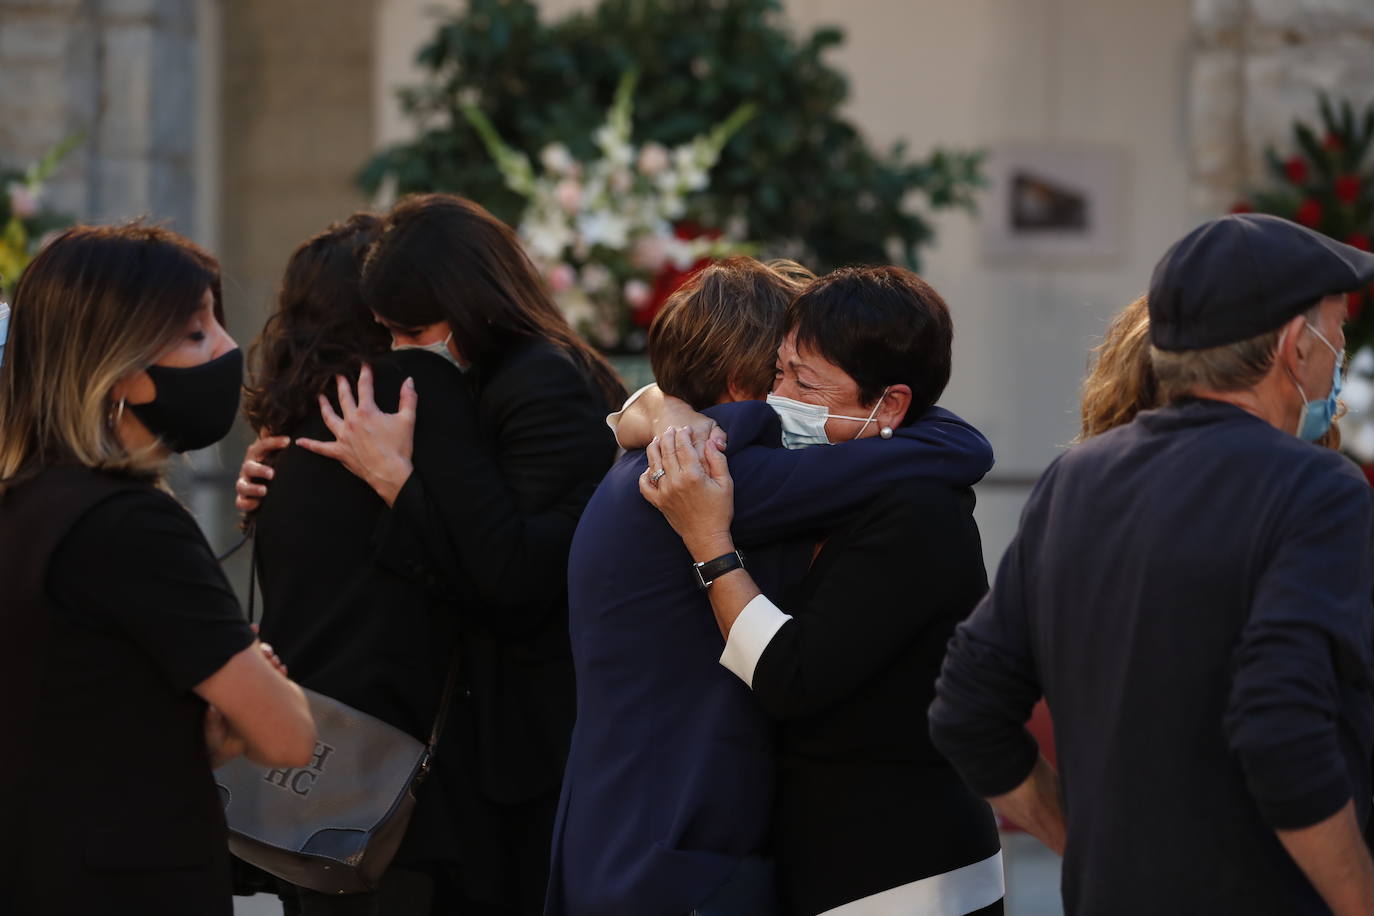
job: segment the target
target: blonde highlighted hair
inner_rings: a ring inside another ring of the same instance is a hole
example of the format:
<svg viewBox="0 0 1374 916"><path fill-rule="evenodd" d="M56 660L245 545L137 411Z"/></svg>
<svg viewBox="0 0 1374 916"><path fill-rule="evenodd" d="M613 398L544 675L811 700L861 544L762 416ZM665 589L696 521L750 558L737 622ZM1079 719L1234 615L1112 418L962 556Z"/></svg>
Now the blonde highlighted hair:
<svg viewBox="0 0 1374 916"><path fill-rule="evenodd" d="M1082 389L1080 441L1102 433L1131 421L1139 411L1158 407L1158 387L1152 364L1147 298L1141 295L1113 319L1103 340L1093 351L1094 357Z"/></svg>
<svg viewBox="0 0 1374 916"><path fill-rule="evenodd" d="M110 393L119 380L150 365L174 340L201 307L207 290L212 293L219 314L219 267L213 256L173 232L154 226L135 224L110 227L80 226L67 230L41 251L21 276L15 293L0 378L0 493L53 465L76 465L155 478L161 461L151 452L132 453L121 444L113 426L119 410Z"/></svg>

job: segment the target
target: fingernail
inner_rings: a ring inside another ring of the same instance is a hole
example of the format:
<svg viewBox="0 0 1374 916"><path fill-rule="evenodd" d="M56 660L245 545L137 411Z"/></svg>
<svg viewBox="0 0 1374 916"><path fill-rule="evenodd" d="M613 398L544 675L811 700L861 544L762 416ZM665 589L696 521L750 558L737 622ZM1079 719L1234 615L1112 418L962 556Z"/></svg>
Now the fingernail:
<svg viewBox="0 0 1374 916"><path fill-rule="evenodd" d="M412 378L408 377L404 383L406 387L413 390L415 386Z"/></svg>

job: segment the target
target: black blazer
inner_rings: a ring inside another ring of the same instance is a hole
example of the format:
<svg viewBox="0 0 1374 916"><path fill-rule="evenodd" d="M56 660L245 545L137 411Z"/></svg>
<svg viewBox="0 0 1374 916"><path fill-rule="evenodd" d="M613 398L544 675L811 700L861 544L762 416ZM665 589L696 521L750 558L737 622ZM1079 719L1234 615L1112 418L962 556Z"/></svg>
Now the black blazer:
<svg viewBox="0 0 1374 916"><path fill-rule="evenodd" d="M863 897L988 858L1001 848L991 808L967 788L930 742L925 716L948 639L988 588L970 491L927 481L897 484L828 537L804 580L785 594L779 608L795 618L780 628L759 659L751 686L766 711L781 721L776 828L779 884L789 913L814 914Z"/></svg>
<svg viewBox="0 0 1374 916"><path fill-rule="evenodd" d="M572 726L573 690L566 613L566 557L580 511L614 456L614 440L603 419L608 406L591 381L565 354L542 341L517 345L486 371L460 372L435 355L404 349L374 362L376 400L382 409L394 411L404 377L414 377L419 400L412 475L390 509L362 482L339 464L292 447L283 452L256 523L265 608L263 630L301 683L391 722L422 739L427 736L456 643L460 648L460 682L433 771L397 861L459 860L467 892L495 900L511 868L493 837L503 834L502 807L549 795L549 820ZM295 435L331 438L313 415ZM526 855L546 870L548 838Z"/></svg>

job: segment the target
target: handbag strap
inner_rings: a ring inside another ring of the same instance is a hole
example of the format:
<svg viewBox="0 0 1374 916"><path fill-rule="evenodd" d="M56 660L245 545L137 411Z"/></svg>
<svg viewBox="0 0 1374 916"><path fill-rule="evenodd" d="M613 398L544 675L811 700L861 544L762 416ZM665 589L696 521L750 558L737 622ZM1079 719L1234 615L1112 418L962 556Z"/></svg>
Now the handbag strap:
<svg viewBox="0 0 1374 916"><path fill-rule="evenodd" d="M433 756L444 727L450 707L453 694L456 688L461 669L461 651L462 645L460 640L455 639L455 643L453 657L449 667L445 685L427 745L428 755Z"/></svg>
<svg viewBox="0 0 1374 916"><path fill-rule="evenodd" d="M455 639L454 653L447 673L446 680L434 722L426 745L427 756L432 758L443 731L461 670L461 641ZM245 535L244 541L249 547L248 619L250 624L255 622L255 598L257 589L256 570L256 542L254 529L250 526Z"/></svg>

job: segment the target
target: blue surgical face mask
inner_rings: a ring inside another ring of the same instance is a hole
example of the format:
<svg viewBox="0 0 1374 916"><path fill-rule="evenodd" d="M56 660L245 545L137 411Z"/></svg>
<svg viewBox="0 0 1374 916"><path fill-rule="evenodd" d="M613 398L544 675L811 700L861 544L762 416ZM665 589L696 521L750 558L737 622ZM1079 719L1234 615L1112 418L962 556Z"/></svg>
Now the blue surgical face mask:
<svg viewBox="0 0 1374 916"><path fill-rule="evenodd" d="M1310 324L1306 327L1319 340L1331 350L1335 357L1331 390L1326 398L1319 400L1309 400L1300 383L1294 378L1294 383L1304 401L1300 414L1297 436L1307 442L1314 442L1321 438L1329 428L1334 419L1338 406L1338 398L1342 385L1342 368L1343 354Z"/></svg>
<svg viewBox="0 0 1374 916"><path fill-rule="evenodd" d="M882 395L867 418L830 414L825 406L793 400L770 393L765 399L778 415L782 426L782 445L788 449L801 449L812 445L831 444L825 428L828 419L851 420L862 424L852 438L857 439L875 418L876 413L882 402Z"/></svg>
<svg viewBox="0 0 1374 916"><path fill-rule="evenodd" d="M449 348L449 344L452 339L452 332L445 339L428 344L399 344L393 336L391 347L393 351L413 349L431 353L445 359L461 371L467 371L468 366L462 363L457 359Z"/></svg>
<svg viewBox="0 0 1374 916"><path fill-rule="evenodd" d="M8 305L4 300L0 299L0 363L3 363L3 355L7 341L10 316L10 309Z"/></svg>

